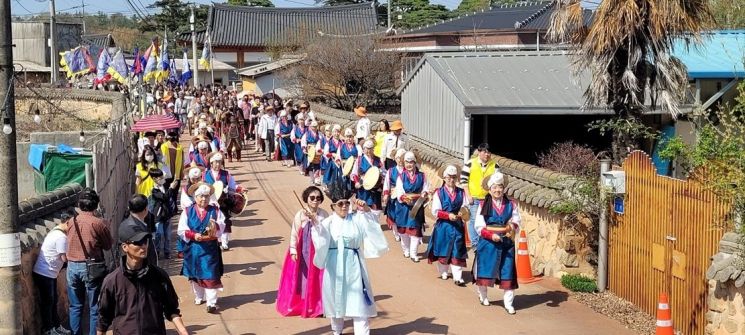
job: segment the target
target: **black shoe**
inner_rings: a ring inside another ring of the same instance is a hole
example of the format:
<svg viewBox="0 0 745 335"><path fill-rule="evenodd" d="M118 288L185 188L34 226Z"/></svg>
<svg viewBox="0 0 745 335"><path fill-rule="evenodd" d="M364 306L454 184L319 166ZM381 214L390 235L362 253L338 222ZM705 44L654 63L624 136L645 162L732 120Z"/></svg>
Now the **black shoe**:
<svg viewBox="0 0 745 335"><path fill-rule="evenodd" d="M216 306L209 306L208 304L207 308L207 312L211 314L216 314L217 310Z"/></svg>
<svg viewBox="0 0 745 335"><path fill-rule="evenodd" d="M465 281L462 279L458 280L455 280L454 283L456 286L462 287L465 287L466 285Z"/></svg>

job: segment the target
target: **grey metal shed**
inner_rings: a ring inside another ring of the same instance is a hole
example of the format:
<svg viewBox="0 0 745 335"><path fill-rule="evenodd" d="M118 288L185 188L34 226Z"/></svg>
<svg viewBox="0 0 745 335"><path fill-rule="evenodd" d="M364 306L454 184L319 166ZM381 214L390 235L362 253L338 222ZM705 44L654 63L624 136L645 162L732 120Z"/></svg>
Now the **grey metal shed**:
<svg viewBox="0 0 745 335"><path fill-rule="evenodd" d="M572 76L567 53L551 52L438 53L425 55L399 89L402 101L402 118L408 134L453 152L463 152L464 159L470 156L471 115L590 115L613 114L603 109L581 110L584 101L583 93L590 79L586 74L578 78Z"/></svg>

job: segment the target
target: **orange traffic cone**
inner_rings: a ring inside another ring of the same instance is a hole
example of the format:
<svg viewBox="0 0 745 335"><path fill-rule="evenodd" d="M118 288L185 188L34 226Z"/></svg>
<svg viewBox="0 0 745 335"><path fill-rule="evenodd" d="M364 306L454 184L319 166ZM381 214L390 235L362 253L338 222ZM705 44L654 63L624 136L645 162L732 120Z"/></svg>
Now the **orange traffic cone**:
<svg viewBox="0 0 745 335"><path fill-rule="evenodd" d="M517 270L517 278L519 283L529 283L534 282L540 280L532 275L532 270L529 253L528 252L527 239L525 231L521 230L519 239L518 240L518 244L516 264Z"/></svg>
<svg viewBox="0 0 745 335"><path fill-rule="evenodd" d="M663 292L660 295L657 313L656 330L656 335L673 335L674 333L673 323L671 319L671 311L667 294Z"/></svg>

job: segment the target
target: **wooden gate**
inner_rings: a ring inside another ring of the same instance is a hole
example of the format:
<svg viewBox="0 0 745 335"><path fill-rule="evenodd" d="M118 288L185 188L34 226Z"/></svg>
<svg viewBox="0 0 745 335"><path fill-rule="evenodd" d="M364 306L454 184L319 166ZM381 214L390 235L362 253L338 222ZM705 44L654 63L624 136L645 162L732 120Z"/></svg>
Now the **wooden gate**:
<svg viewBox="0 0 745 335"><path fill-rule="evenodd" d="M725 231L723 225L726 206L711 192L695 181L680 180L658 175L650 159L645 153L638 151L631 154L623 163L626 179L626 190L623 214L614 214L609 233L609 289L616 295L633 303L646 312L655 315L659 296L670 285L669 295L674 326L685 334L703 334L706 321L707 282L705 276L711 257L717 252L719 241Z"/></svg>

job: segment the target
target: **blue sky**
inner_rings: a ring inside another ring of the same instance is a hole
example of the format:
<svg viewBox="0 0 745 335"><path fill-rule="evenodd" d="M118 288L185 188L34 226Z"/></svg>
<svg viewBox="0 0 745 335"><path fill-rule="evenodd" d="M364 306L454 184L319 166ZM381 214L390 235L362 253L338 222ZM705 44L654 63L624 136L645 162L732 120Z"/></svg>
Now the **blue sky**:
<svg viewBox="0 0 745 335"><path fill-rule="evenodd" d="M128 16L133 14L132 9L128 5L126 0L85 0L85 8L86 12L100 12L111 13L120 12ZM44 12L48 12L49 2L45 0L11 0L12 14L18 16L24 16ZM56 10L73 13L77 12L81 10L82 0L55 0ZM305 7L314 6L314 0L272 0L276 7ZM431 0L431 3L442 4L452 9L458 6L461 0ZM155 0L130 0L137 6L142 5L143 7L153 3ZM209 4L213 2L209 0L190 0L193 2L204 4ZM227 1L216 0L218 3ZM384 4L385 0L381 0Z"/></svg>

